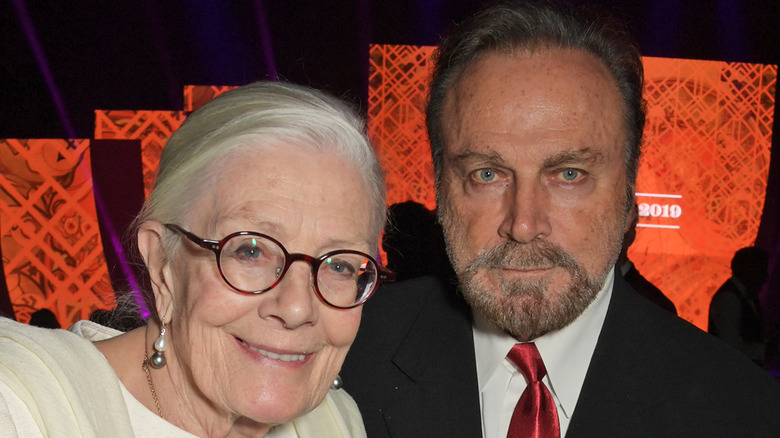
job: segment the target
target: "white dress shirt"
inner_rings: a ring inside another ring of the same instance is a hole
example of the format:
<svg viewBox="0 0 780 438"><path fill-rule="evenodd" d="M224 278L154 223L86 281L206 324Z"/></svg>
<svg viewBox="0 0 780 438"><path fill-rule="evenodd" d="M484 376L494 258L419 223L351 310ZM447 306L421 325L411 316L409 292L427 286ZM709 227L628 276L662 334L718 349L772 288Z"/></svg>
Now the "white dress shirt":
<svg viewBox="0 0 780 438"><path fill-rule="evenodd" d="M565 435L582 387L608 308L614 281L614 269L608 275L602 288L594 300L580 316L565 328L542 336L534 340L547 371L543 381L552 394L556 404L562 437ZM505 356L518 341L509 335L495 328L475 312L473 329L484 438L505 438L514 409L526 386L525 378Z"/></svg>

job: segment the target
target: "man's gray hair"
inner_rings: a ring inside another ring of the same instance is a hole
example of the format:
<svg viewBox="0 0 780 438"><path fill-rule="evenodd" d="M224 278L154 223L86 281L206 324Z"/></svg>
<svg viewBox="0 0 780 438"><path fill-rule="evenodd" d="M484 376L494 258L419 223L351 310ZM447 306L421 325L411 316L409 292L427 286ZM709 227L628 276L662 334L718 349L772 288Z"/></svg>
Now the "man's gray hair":
<svg viewBox="0 0 780 438"><path fill-rule="evenodd" d="M595 15L583 9L576 9L571 5L549 1L501 1L478 13L454 30L441 44L435 52L435 63L426 112L426 121L433 159L436 187L440 189L442 172L444 143L442 121L443 104L448 91L460 80L466 68L486 54L497 53L509 54L551 48L562 48L582 50L596 56L609 70L619 90L623 103L627 137L625 159L627 175L627 209L632 208L645 118L645 103L643 97L643 68L638 48L625 26L605 15Z"/></svg>

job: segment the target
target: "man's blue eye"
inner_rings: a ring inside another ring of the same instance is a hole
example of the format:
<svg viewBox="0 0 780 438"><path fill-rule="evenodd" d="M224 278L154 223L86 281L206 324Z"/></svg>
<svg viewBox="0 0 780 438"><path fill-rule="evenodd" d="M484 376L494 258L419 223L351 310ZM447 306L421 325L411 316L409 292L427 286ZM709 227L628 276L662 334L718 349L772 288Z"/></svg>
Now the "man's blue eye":
<svg viewBox="0 0 780 438"><path fill-rule="evenodd" d="M480 181L485 182L493 182L497 177L496 172L492 169L480 169L477 174Z"/></svg>
<svg viewBox="0 0 780 438"><path fill-rule="evenodd" d="M580 171L573 169L567 169L563 171L560 174L563 180L568 182L576 180L580 175Z"/></svg>

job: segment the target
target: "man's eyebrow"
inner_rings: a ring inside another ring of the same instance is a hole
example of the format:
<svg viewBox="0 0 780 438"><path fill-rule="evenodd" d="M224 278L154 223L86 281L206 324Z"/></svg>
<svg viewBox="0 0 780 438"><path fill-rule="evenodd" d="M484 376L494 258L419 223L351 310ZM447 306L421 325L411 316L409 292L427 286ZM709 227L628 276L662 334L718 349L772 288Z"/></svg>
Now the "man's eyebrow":
<svg viewBox="0 0 780 438"><path fill-rule="evenodd" d="M604 156L602 152L587 147L582 149L562 151L555 154L549 157L544 160L544 167L549 168L554 168L569 164L582 163L595 163L603 160Z"/></svg>
<svg viewBox="0 0 780 438"><path fill-rule="evenodd" d="M468 151L469 150L456 154L452 156L452 161L458 163L456 162L472 161L493 162L497 162L499 163L504 161L503 157L499 154L495 152L482 152Z"/></svg>

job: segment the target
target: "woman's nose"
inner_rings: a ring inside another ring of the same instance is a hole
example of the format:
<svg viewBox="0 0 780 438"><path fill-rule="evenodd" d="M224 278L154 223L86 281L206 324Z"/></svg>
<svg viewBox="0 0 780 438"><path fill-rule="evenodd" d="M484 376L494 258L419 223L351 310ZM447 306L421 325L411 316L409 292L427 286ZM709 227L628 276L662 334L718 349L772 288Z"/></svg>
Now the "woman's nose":
<svg viewBox="0 0 780 438"><path fill-rule="evenodd" d="M306 324L317 322L319 301L314 290L312 266L308 263L302 261L292 263L282 279L274 288L262 294L263 302L260 306L259 311L260 316L264 318L272 317L278 319L283 326L288 329L293 329Z"/></svg>

